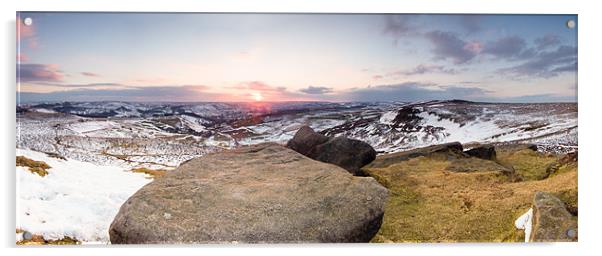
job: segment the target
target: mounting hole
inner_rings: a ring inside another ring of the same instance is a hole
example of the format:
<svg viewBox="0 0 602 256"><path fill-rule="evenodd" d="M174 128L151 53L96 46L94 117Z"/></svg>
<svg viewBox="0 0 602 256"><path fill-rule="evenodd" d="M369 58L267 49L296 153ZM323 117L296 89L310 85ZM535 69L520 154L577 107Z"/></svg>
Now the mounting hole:
<svg viewBox="0 0 602 256"><path fill-rule="evenodd" d="M575 21L571 19L572 20L568 20L566 23L566 25L569 29L573 29L576 25L576 22Z"/></svg>
<svg viewBox="0 0 602 256"><path fill-rule="evenodd" d="M32 18L28 17L26 17L23 21L24 25L28 26L32 25L33 21Z"/></svg>

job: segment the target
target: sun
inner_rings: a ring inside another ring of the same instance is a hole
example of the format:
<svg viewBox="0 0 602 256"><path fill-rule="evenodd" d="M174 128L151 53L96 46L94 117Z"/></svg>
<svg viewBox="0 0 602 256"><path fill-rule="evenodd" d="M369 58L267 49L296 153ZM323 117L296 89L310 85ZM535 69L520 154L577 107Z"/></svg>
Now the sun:
<svg viewBox="0 0 602 256"><path fill-rule="evenodd" d="M255 101L262 101L263 99L263 95L262 97L261 93L257 92L253 92L255 93L252 93L252 95Z"/></svg>

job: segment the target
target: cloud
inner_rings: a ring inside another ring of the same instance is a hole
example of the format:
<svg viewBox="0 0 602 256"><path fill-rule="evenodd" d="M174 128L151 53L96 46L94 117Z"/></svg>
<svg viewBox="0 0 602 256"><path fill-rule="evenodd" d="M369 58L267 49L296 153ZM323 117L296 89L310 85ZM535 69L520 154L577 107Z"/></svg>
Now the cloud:
<svg viewBox="0 0 602 256"><path fill-rule="evenodd" d="M391 34L393 37L397 38L409 35L415 32L417 28L411 24L410 20L410 16L404 15L385 15L385 24L384 28L383 33L387 34Z"/></svg>
<svg viewBox="0 0 602 256"><path fill-rule="evenodd" d="M18 78L20 82L37 82L35 81L44 82L59 82L63 80L64 74L59 70L57 65L49 64L18 64L17 67L17 72Z"/></svg>
<svg viewBox="0 0 602 256"><path fill-rule="evenodd" d="M347 91L339 95L340 98L350 101L365 101L363 102L390 101L415 102L419 101L440 100L460 99L481 102L507 102L511 103L518 102L577 102L576 95L540 94L509 97L501 97L493 96L496 92L477 87L453 85L440 85L431 83L409 82L397 84L370 86L363 88L358 88Z"/></svg>
<svg viewBox="0 0 602 256"><path fill-rule="evenodd" d="M433 51L436 60L442 60L451 59L456 64L462 64L466 63L472 59L478 54L480 49L478 42L468 42L461 39L455 33L443 31L432 31L425 34L425 36L434 46Z"/></svg>
<svg viewBox="0 0 602 256"><path fill-rule="evenodd" d="M483 84L483 82L477 81L460 81L456 83L460 84L464 84L462 85L469 84Z"/></svg>
<svg viewBox="0 0 602 256"><path fill-rule="evenodd" d="M461 99L469 99L481 97L490 92L482 88L451 85L447 86L426 83L412 82L406 82L406 83L387 85L372 86L363 88L354 89L343 93L340 97L352 101L403 101L410 102L428 100Z"/></svg>
<svg viewBox="0 0 602 256"><path fill-rule="evenodd" d="M479 101L488 102L493 102L516 103L538 103L561 102L577 102L577 95L568 96L564 95L552 94L532 94L534 95L529 95L510 97L496 97L498 98L493 97L483 98L479 99Z"/></svg>
<svg viewBox="0 0 602 256"><path fill-rule="evenodd" d="M76 84L55 83L47 82L37 82L34 84L44 86L60 87L67 88L93 88L98 89L101 87L109 87L130 88L137 88L134 86L130 86L117 83L107 83L109 82L102 83L98 83Z"/></svg>
<svg viewBox="0 0 602 256"><path fill-rule="evenodd" d="M262 82L258 81L255 81L251 82L247 82L242 84L246 86L250 89L264 91L274 90L275 88L272 87Z"/></svg>
<svg viewBox="0 0 602 256"><path fill-rule="evenodd" d="M482 29L480 24L481 22L481 16L479 15L460 15L459 17L460 21L460 24L468 33L472 33L480 31Z"/></svg>
<svg viewBox="0 0 602 256"><path fill-rule="evenodd" d="M41 86L48 86L68 88L68 90L50 92L46 93L26 92L20 93L21 102L46 101L119 101L176 102L180 101L185 102L214 101L254 101L256 93L259 93L265 101L297 101L317 99L322 95L313 95L310 97L305 93L288 91L285 87L271 86L263 82L257 81L245 82L232 87L223 87L223 89L231 89L227 92L219 92L212 91L213 87L202 85L172 85L150 86L140 86L126 85L118 83L104 83L72 84L53 82L36 82L35 84Z"/></svg>
<svg viewBox="0 0 602 256"><path fill-rule="evenodd" d="M419 35L418 27L411 22L410 18L416 16L404 15L386 15L384 23L383 34L390 35L394 38L393 43L395 45L397 45L399 40L405 37L415 35Z"/></svg>
<svg viewBox="0 0 602 256"><path fill-rule="evenodd" d="M240 83L237 86L231 87L235 89L246 90L250 90L265 93L281 93L287 90L285 87L279 87L268 85L267 83L260 81L252 81L248 82L244 82Z"/></svg>
<svg viewBox="0 0 602 256"><path fill-rule="evenodd" d="M29 60L28 56L22 53L18 53L16 57L17 61L20 62L27 62Z"/></svg>
<svg viewBox="0 0 602 256"><path fill-rule="evenodd" d="M131 87L123 89L97 89L83 88L66 91L61 91L45 93L21 92L19 94L21 102L58 101L97 101L101 100L116 101L155 101L159 102L174 101L214 101L215 99L224 96L213 93L206 92L207 87L203 85L184 85L182 86L158 86L136 87Z"/></svg>
<svg viewBox="0 0 602 256"><path fill-rule="evenodd" d="M386 78L398 78L406 76L420 75L433 73L452 74L456 74L459 72L453 68L448 68L442 65L420 64L412 68L400 70L384 74L379 74L372 77L375 80Z"/></svg>
<svg viewBox="0 0 602 256"><path fill-rule="evenodd" d="M560 38L558 35L552 34L547 34L542 37L536 38L534 42L536 46L539 50L544 50L550 47L552 47L560 44L561 42Z"/></svg>
<svg viewBox="0 0 602 256"><path fill-rule="evenodd" d="M315 86L309 86L309 87L301 89L298 91L308 94L325 94L330 93L334 90L333 89L329 87Z"/></svg>
<svg viewBox="0 0 602 256"><path fill-rule="evenodd" d="M89 72L81 72L80 74L84 76L93 77L99 77L99 75L95 73Z"/></svg>
<svg viewBox="0 0 602 256"><path fill-rule="evenodd" d="M265 99L269 101L312 100L316 101L359 101L364 102L387 101L402 101L409 102L433 100L459 99L488 102L543 102L576 101L576 96L568 96L549 94L530 95L514 97L499 97L491 96L494 92L481 88L468 86L450 85L440 85L431 83L408 82L399 84L370 86L362 88L355 88L344 91L313 95L309 98L301 98L304 94L278 89L272 90L280 92L280 98ZM240 101L231 94L210 92L211 87L203 85L183 85L177 86L163 85L165 86L121 87L100 89L94 88L79 88L71 90L45 93L25 92L18 92L19 103L63 101L133 101L156 102L204 102L227 101Z"/></svg>
<svg viewBox="0 0 602 256"><path fill-rule="evenodd" d="M446 68L445 66L439 65L430 65L420 64L415 67L410 69L409 69L396 72L394 74L400 75L404 75L408 76L413 75L418 75L430 73L439 73L452 74L456 74L457 72L455 69L451 68Z"/></svg>
<svg viewBox="0 0 602 256"><path fill-rule="evenodd" d="M533 56L533 52L527 49L527 44L524 39L517 36L507 36L499 39L495 41L489 42L484 47L482 52L488 54L492 55L498 58L504 58L508 59L513 58L525 58Z"/></svg>
<svg viewBox="0 0 602 256"><path fill-rule="evenodd" d="M560 46L553 50L546 50L560 43L559 38L554 35L547 35L539 38L534 41L536 47L530 47L523 38L516 36L511 36L503 37L493 41L488 42L484 45L477 41L469 42L462 39L456 34L450 32L440 31L432 31L424 35L434 45L433 52L435 59L450 59L456 64L463 64L468 62L478 56L487 55L492 56L498 59L520 63L511 67L499 69L497 73L499 74L521 78L528 77L542 77L546 78L553 77L565 72L573 72L577 70L577 52L576 47L568 46ZM432 72L442 72L446 73L444 67L433 65L435 66L418 66L412 70L401 71L397 74L407 75L420 74ZM449 69L449 73L453 73L454 69Z"/></svg>
<svg viewBox="0 0 602 256"><path fill-rule="evenodd" d="M528 77L539 77L548 78L553 77L565 72L575 72L577 69L577 47L569 46L564 45L557 48L556 50L539 52L533 57L518 65L506 68L499 69L498 73L509 76L521 78Z"/></svg>

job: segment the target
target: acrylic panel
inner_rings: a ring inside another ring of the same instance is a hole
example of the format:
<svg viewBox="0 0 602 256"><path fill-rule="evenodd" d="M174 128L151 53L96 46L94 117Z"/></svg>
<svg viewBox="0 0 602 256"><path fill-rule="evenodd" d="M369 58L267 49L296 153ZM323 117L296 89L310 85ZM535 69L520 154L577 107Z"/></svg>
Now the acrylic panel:
<svg viewBox="0 0 602 256"><path fill-rule="evenodd" d="M17 46L16 243L20 245L77 244L333 243L482 242L554 242L578 240L577 137L577 15L423 14L197 13L17 12Z"/></svg>

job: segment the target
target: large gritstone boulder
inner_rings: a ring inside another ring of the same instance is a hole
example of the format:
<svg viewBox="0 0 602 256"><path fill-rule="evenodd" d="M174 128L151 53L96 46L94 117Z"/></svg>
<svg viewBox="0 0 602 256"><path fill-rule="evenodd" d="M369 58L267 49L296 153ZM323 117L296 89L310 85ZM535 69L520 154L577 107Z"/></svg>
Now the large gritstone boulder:
<svg viewBox="0 0 602 256"><path fill-rule="evenodd" d="M306 156L311 154L315 147L328 141L330 138L322 134L316 132L308 126L302 126L297 132L292 139L288 141L287 146L288 147Z"/></svg>
<svg viewBox="0 0 602 256"><path fill-rule="evenodd" d="M206 155L189 161L174 170L146 185L138 191L122 205L109 230L111 243L148 243L271 243L368 242L377 232L381 223L388 191L372 178L352 176L345 170L337 166L313 160L283 146L271 143L266 143L230 151Z"/></svg>
<svg viewBox="0 0 602 256"><path fill-rule="evenodd" d="M344 137L328 137L314 131L309 126L303 126L287 144L288 147L310 158L323 162L337 165L345 169L354 175L359 176L367 176L360 168L371 162L376 158L376 151L368 144L364 142Z"/></svg>

